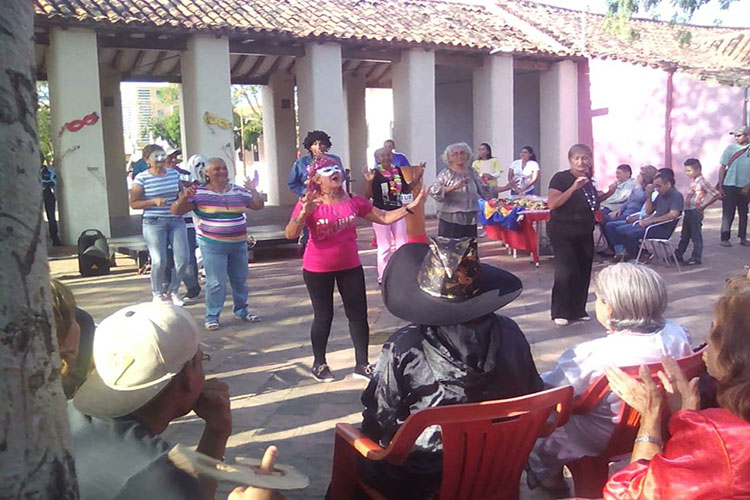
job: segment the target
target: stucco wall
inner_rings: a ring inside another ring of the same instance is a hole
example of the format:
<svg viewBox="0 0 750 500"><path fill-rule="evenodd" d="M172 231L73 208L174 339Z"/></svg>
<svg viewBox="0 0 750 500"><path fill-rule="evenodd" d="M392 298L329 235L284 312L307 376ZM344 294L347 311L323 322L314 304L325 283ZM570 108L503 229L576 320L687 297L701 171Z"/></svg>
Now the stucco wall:
<svg viewBox="0 0 750 500"><path fill-rule="evenodd" d="M592 59L590 63L590 91L596 177L602 187L608 185L614 178L614 172L618 164L629 163L635 172L641 165L652 164L658 168L664 167L665 137L665 106L668 74L664 71L615 61Z"/></svg>
<svg viewBox="0 0 750 500"><path fill-rule="evenodd" d="M682 172L682 165L687 157L697 157L704 167L704 176L714 184L718 179L719 158L725 147L735 141L728 133L742 124L742 109L744 98L744 89L739 87L730 87L699 80L688 75L676 73L673 79L672 142L672 159L677 178L678 187L687 188L688 181Z"/></svg>
<svg viewBox="0 0 750 500"><path fill-rule="evenodd" d="M538 71L514 75L514 158L518 158L521 148L525 146L531 146L537 153L539 161L543 161L539 146L540 142L540 108L539 75Z"/></svg>
<svg viewBox="0 0 750 500"><path fill-rule="evenodd" d="M472 74L470 70L454 67L436 66L436 147L437 169L438 173L444 166L440 157L446 145L457 142L467 142L474 151L478 145L473 144L473 101Z"/></svg>

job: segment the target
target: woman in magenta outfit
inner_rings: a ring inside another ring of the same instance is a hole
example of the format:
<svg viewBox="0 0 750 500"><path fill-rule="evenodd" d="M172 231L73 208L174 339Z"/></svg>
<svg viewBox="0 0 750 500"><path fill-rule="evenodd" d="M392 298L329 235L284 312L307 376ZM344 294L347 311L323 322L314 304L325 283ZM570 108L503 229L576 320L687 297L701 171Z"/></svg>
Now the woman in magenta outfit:
<svg viewBox="0 0 750 500"><path fill-rule="evenodd" d="M367 359L369 332L364 275L358 253L356 238L356 222L358 217L380 224L392 224L412 213L412 209L424 203L424 195L421 191L413 201L396 210L384 211L374 207L361 196L351 196L344 190L344 174L339 164L329 158L324 157L311 164L306 195L297 203L286 229L286 238L297 239L305 226L310 231L310 238L303 257L303 277L311 299L314 315L311 332L314 360L311 376L320 381L329 382L335 380L326 362L326 348L333 316L333 295L334 283L338 287L349 324L349 330L354 345L356 364L353 377L369 379L372 371Z"/></svg>
<svg viewBox="0 0 750 500"><path fill-rule="evenodd" d="M613 391L642 414L640 429L632 453L631 464L611 477L604 490L604 499L706 499L750 498L750 379L750 278L742 277L729 282L717 305L716 314L704 356L708 372L717 382L717 400L720 407L699 410L700 401L696 379L688 381L675 362L669 358L663 361L663 370L658 375L665 389L667 402L672 413L669 423L670 439L662 446L661 411L665 401L645 366L641 368L642 383L616 368L607 369L607 374Z"/></svg>

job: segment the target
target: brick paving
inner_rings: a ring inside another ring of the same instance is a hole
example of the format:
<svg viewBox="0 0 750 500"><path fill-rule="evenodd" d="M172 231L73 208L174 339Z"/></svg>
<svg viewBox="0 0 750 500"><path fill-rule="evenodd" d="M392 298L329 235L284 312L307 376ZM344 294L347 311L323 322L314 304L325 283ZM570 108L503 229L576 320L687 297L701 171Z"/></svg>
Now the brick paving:
<svg viewBox="0 0 750 500"><path fill-rule="evenodd" d="M338 380L329 384L318 383L307 375L312 359L309 336L312 311L301 274L301 262L294 247L262 249L256 253L257 262L250 265L250 305L253 312L262 316L263 321L255 324L240 323L232 317L228 299L221 330L204 334L205 350L213 358L204 364L208 376L221 378L229 384L232 398L234 432L228 443L227 458L230 462L238 457L259 457L266 446L276 444L280 449L279 462L293 465L311 478L310 488L288 494L291 499L323 498L330 476L334 423L339 422L358 423L361 419L360 394L366 383L350 377L355 362L343 309L338 295L328 351L329 362ZM524 282L524 294L501 311L518 322L528 338L540 372L549 369L562 351L569 346L602 335L605 330L595 321L556 328L548 318L553 269L549 258L543 258L540 268L533 267L525 254L514 259L495 242L483 238L480 243L481 260L515 272ZM688 326L696 345L703 341L712 318L714 301L721 291L725 278L739 273L750 260L750 249L735 244L730 248L720 248L718 233L720 209L708 210L704 230L704 265L677 272L676 268L653 264L669 284L670 302L666 315ZM118 264L109 276L85 278L78 276L76 258L69 249L54 249L50 261L51 274L70 286L79 304L99 321L122 306L150 300L148 279L137 274L132 260L118 255ZM373 231L364 225L359 231L359 246L368 286L368 301L371 330L370 361L375 361L383 341L403 323L384 309L376 281L375 249L370 246ZM173 423L165 434L168 440L196 445L202 428L201 421L191 414ZM192 302L185 307L202 323L203 302ZM549 497L523 488L522 499L543 499ZM428 230L435 233L435 221L428 221ZM220 493L231 491L230 485L222 485ZM608 263L595 261L595 271ZM593 316L593 297L591 293L589 311Z"/></svg>

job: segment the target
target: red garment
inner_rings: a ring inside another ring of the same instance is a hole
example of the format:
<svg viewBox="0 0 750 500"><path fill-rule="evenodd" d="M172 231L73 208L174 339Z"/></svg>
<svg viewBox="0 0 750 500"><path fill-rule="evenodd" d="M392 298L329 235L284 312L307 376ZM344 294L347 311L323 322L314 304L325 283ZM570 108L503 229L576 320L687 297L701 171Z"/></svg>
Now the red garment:
<svg viewBox="0 0 750 500"><path fill-rule="evenodd" d="M672 437L666 442L664 451L650 461L640 460L631 464L612 476L603 491L605 500L645 499L666 500L674 499L691 500L750 499L750 423L721 408L714 408L700 411L679 411L670 419L669 428Z"/></svg>

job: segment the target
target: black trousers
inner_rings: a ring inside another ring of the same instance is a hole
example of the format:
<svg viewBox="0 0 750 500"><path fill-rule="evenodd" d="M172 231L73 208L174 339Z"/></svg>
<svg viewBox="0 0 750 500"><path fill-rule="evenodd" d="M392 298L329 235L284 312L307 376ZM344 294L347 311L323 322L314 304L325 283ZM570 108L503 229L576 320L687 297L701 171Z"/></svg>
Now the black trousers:
<svg viewBox="0 0 750 500"><path fill-rule="evenodd" d="M477 237L477 228L476 224L466 225L454 223L439 219L438 236L453 238L473 237Z"/></svg>
<svg viewBox="0 0 750 500"><path fill-rule="evenodd" d="M320 273L303 270L303 277L311 299L314 315L311 331L311 340L315 364L326 363L326 349L333 318L333 299L334 281L337 286L343 302L345 313L348 319L350 335L354 346L356 365L367 363L367 353L369 341L369 330L364 273L361 265L347 270Z"/></svg>
<svg viewBox="0 0 750 500"><path fill-rule="evenodd" d="M43 198L44 206L48 222L49 234L53 243L59 242L59 235L55 212L56 206L56 197L53 190L49 188L43 188Z"/></svg>
<svg viewBox="0 0 750 500"><path fill-rule="evenodd" d="M561 225L550 222L547 227L554 254L554 282L551 301L551 318L577 319L586 315L586 306L588 295L594 251L593 226L589 224L582 224L578 225L568 224Z"/></svg>
<svg viewBox="0 0 750 500"><path fill-rule="evenodd" d="M746 196L741 194L741 188L734 186L723 185L725 196L722 201L722 206L721 241L729 241L731 228L736 211L739 216L739 220L737 234L740 239L746 239L747 228L748 224L748 206L750 199Z"/></svg>

